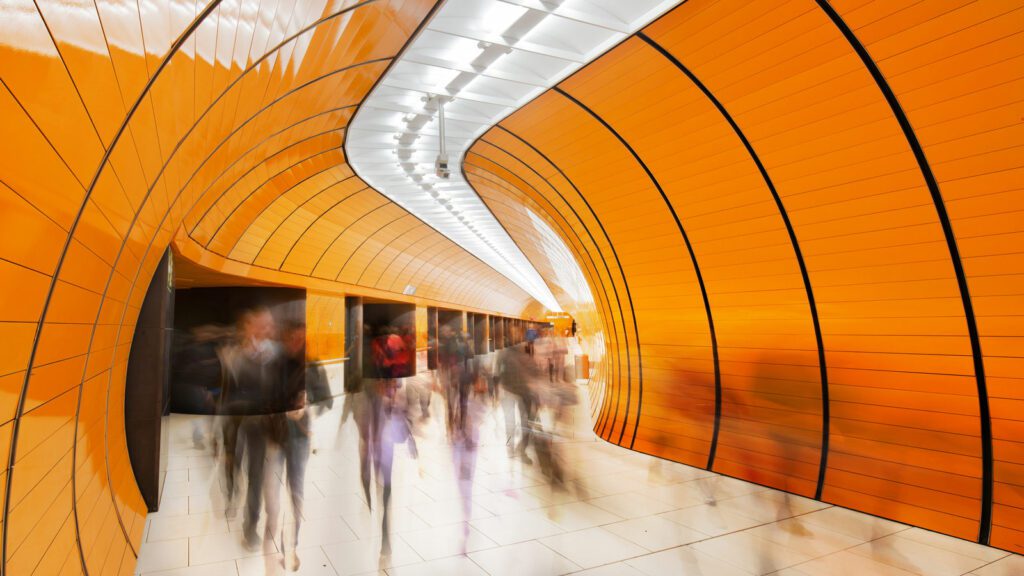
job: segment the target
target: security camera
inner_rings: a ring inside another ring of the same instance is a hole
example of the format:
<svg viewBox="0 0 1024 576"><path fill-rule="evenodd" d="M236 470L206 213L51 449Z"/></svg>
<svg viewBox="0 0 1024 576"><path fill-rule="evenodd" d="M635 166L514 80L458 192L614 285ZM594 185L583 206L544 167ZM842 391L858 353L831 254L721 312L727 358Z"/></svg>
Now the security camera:
<svg viewBox="0 0 1024 576"><path fill-rule="evenodd" d="M442 153L437 156L435 163L435 172L438 177L444 179L448 179L450 176L449 164L448 159L448 154Z"/></svg>

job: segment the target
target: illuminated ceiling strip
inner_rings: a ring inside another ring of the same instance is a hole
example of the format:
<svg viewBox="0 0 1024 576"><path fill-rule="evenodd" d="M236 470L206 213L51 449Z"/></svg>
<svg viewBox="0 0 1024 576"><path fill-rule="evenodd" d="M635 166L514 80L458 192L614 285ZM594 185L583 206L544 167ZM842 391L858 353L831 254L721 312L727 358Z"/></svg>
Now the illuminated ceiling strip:
<svg viewBox="0 0 1024 576"><path fill-rule="evenodd" d="M516 283L552 311L562 311L546 283L459 171L465 152L482 133L678 3L674 0L446 0L365 100L350 124L345 150L350 164L363 180ZM441 150L438 115L442 107L448 166L454 169L447 178L438 176L435 163Z"/></svg>

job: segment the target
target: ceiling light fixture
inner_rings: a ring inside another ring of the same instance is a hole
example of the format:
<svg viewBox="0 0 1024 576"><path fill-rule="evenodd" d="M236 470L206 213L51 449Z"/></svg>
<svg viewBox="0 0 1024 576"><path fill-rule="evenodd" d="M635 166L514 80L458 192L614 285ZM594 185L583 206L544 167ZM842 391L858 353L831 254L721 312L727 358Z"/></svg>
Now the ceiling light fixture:
<svg viewBox="0 0 1024 576"><path fill-rule="evenodd" d="M489 128L679 2L675 0L446 0L363 102L350 124L345 150L351 166L363 180L416 215L520 286L552 311L561 309L546 283L457 169L468 147ZM426 184L444 183L444 195L436 194ZM400 163L388 164L389 153L398 156ZM449 218L457 204L462 210L457 218ZM398 133L389 147L386 133ZM405 163L416 165L408 170Z"/></svg>

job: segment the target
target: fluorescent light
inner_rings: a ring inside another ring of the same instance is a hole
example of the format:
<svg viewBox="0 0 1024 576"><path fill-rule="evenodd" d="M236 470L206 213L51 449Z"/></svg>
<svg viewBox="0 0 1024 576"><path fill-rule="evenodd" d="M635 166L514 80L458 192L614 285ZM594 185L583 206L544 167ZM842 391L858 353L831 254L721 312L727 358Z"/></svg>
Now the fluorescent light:
<svg viewBox="0 0 1024 576"><path fill-rule="evenodd" d="M349 127L345 150L351 167L368 183L513 281L552 311L562 311L544 280L463 177L459 167L467 148L486 130L614 44L621 41L678 3L674 0L563 0L556 3L538 0L446 0L361 105ZM439 150L436 110L429 101L434 94L450 97L445 105L445 139L451 172L450 179L439 179L434 173L434 161ZM541 234L549 260L565 264L568 249L549 228ZM381 162L382 149L390 148L392 163ZM567 277L551 279L560 285Z"/></svg>

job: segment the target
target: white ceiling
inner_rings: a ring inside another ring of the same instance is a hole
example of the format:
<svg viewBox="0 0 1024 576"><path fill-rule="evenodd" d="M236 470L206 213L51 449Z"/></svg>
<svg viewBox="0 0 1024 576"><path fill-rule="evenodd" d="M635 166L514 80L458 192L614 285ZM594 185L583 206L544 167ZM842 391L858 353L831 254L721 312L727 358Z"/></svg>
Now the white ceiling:
<svg viewBox="0 0 1024 576"><path fill-rule="evenodd" d="M552 311L562 311L545 282L465 179L460 168L464 153L486 130L677 4L679 0L446 0L365 100L350 125L345 147L349 163L363 180L512 280ZM435 175L435 160L440 150L437 101L444 100L445 140L452 175L446 180Z"/></svg>

